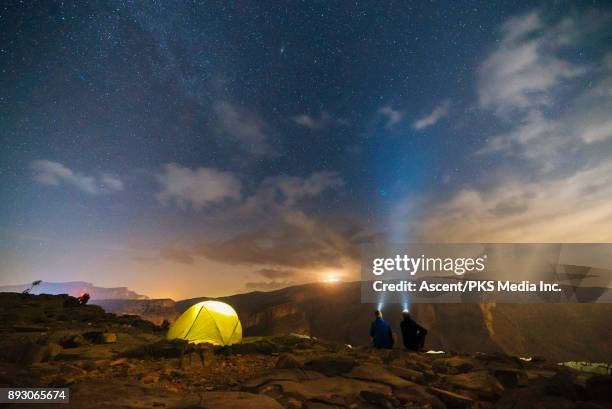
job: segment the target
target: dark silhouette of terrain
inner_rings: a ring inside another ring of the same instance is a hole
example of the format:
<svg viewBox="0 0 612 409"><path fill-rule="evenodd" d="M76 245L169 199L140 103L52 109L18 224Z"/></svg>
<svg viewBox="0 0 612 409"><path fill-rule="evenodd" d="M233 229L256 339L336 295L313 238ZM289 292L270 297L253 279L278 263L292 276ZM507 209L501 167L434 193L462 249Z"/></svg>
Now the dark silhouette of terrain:
<svg viewBox="0 0 612 409"><path fill-rule="evenodd" d="M410 306L411 313L418 322L429 330L425 348L464 353L503 353L519 356L539 356L557 362L575 360L612 362L612 304L416 304ZM296 286L268 292L254 292L218 298L233 306L239 314L246 335L261 336L296 333L315 336L353 345L368 345L370 341L368 331L372 313L378 306L361 303L359 282L346 283L319 283ZM175 302L171 300L99 300L94 302L111 312L135 314L160 324L164 319L172 320L194 303L212 298L202 297ZM401 306L395 304L382 307L385 318L391 323L396 334L400 335Z"/></svg>
<svg viewBox="0 0 612 409"><path fill-rule="evenodd" d="M70 387L70 408L96 409L109 408L240 409L253 408L276 409L286 408L307 409L400 409L430 408L443 409L577 408L604 409L612 404L612 376L582 372L541 359L523 360L507 354L495 353L458 354L450 352L434 354L407 351L402 348L380 350L367 346L353 346L320 338L291 334L261 337L246 337L241 344L222 347L165 340L165 330L136 316L119 316L106 312L99 306L79 303L76 298L65 295L39 295L5 293L0 295L0 387ZM311 319L326 310L336 319L348 310L334 311L342 302L315 309L314 300L306 296L313 288L307 287L289 289L293 307L266 313L259 323L264 330L267 319L280 311L287 312L281 326L288 330L301 322L290 324L290 316L299 317L299 307L314 308L309 312ZM320 289L326 300L353 290L351 285ZM275 309L275 304L266 305L258 293L259 307ZM36 404L40 408L59 407L58 404ZM31 407L27 404L10 404L14 408ZM351 323L358 330L360 323L354 319ZM312 326L315 331L322 331L324 327Z"/></svg>

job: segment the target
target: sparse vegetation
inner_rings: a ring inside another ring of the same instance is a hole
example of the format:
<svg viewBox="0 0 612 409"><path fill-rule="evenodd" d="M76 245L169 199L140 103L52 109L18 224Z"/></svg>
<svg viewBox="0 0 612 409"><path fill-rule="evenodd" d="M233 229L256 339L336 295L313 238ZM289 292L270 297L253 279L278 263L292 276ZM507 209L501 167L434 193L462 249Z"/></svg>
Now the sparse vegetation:
<svg viewBox="0 0 612 409"><path fill-rule="evenodd" d="M31 283L30 287L27 288L23 290L22 294L27 295L25 294L30 294L31 292L34 288L42 283L42 280L36 280Z"/></svg>

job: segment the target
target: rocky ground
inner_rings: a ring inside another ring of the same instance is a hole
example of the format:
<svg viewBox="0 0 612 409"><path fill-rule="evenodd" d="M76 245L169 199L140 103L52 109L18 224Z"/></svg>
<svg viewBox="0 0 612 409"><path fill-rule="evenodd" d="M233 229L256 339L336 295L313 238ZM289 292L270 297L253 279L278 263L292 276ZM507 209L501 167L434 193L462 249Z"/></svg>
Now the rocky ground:
<svg viewBox="0 0 612 409"><path fill-rule="evenodd" d="M0 387L71 387L70 407L85 408L306 408L310 409L367 408L575 408L592 409L612 407L612 377L581 372L538 359L527 361L501 354L476 354L472 355L412 353L401 350L377 350L295 335L249 338L242 344L229 347L195 346L163 340L164 329L134 316L117 316L105 313L99 306L76 306L73 298L65 296L24 296L20 294L0 294ZM39 404L34 407L54 406Z"/></svg>

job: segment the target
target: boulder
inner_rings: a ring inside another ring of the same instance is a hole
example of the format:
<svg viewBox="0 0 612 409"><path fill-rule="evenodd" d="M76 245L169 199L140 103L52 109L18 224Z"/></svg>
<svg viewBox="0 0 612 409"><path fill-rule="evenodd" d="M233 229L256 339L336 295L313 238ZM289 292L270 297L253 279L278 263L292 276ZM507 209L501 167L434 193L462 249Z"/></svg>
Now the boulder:
<svg viewBox="0 0 612 409"><path fill-rule="evenodd" d="M272 382L265 386L268 388L272 386L278 387L283 396L303 401L310 400L317 398L331 398L340 397L347 401L359 397L360 393L364 391L376 392L391 396L391 389L387 386L382 384L366 382L359 380L342 377L324 377L316 380L308 380L299 382L291 381L284 381Z"/></svg>
<svg viewBox="0 0 612 409"><path fill-rule="evenodd" d="M499 353L492 353L488 354L480 353L476 353L475 360L488 368L501 367L499 366L506 368L510 367L518 369L522 369L523 365L520 359L516 357L503 354Z"/></svg>
<svg viewBox="0 0 612 409"><path fill-rule="evenodd" d="M207 392L202 395L202 399L198 406L199 408L206 409L249 409L253 408L264 409L284 409L276 400L264 395L241 392L230 391L228 392Z"/></svg>
<svg viewBox="0 0 612 409"><path fill-rule="evenodd" d="M275 368L280 369L297 369L302 367L302 363L292 355L290 354L281 354L278 359Z"/></svg>
<svg viewBox="0 0 612 409"><path fill-rule="evenodd" d="M32 342L26 342L21 349L20 357L18 361L22 364L29 365L41 363L46 357L48 352L46 345L42 345Z"/></svg>
<svg viewBox="0 0 612 409"><path fill-rule="evenodd" d="M403 367L395 366L388 366L387 369L392 373L400 377L413 382L420 383L425 383L426 379L423 373L419 371Z"/></svg>
<svg viewBox="0 0 612 409"><path fill-rule="evenodd" d="M416 386L413 382L408 381L390 372L380 365L368 364L363 364L355 367L345 374L346 377L372 382L384 384L389 386L395 389Z"/></svg>
<svg viewBox="0 0 612 409"><path fill-rule="evenodd" d="M433 368L438 372L442 373L451 374L457 374L469 372L474 370L477 366L473 360L469 358L465 357L457 356L452 356L452 357L436 359L432 363Z"/></svg>
<svg viewBox="0 0 612 409"><path fill-rule="evenodd" d="M399 405L399 401L391 396L387 394L377 391L364 390L360 392L360 397L367 402L373 403L379 408L392 409Z"/></svg>
<svg viewBox="0 0 612 409"><path fill-rule="evenodd" d="M313 370L329 376L336 376L350 371L356 364L355 360L351 358L334 355L330 355L328 356L324 356L310 360L303 366L307 369Z"/></svg>
<svg viewBox="0 0 612 409"><path fill-rule="evenodd" d="M60 343L63 348L74 348L82 346L86 344L86 339L85 341L84 337L79 334L72 334L64 337L60 340Z"/></svg>
<svg viewBox="0 0 612 409"><path fill-rule="evenodd" d="M309 380L318 379L324 377L319 373L307 370L293 369L274 369L265 374L254 377L242 383L242 388L246 391L256 392L261 386L274 381L290 381L299 382L305 380Z"/></svg>
<svg viewBox="0 0 612 409"><path fill-rule="evenodd" d="M450 409L465 409L470 408L473 404L474 400L467 396L457 393L435 387L431 387L427 389L429 392L437 397Z"/></svg>
<svg viewBox="0 0 612 409"><path fill-rule="evenodd" d="M547 396L541 388L528 387L526 388L519 388L511 389L506 393L496 402L495 407L497 409L515 409L519 408L524 409L574 409L574 403L560 396Z"/></svg>
<svg viewBox="0 0 612 409"><path fill-rule="evenodd" d="M600 402L612 402L612 376L606 375L595 375L586 380L586 392L589 399Z"/></svg>
<svg viewBox="0 0 612 409"><path fill-rule="evenodd" d="M486 371L485 370L447 376L444 379L446 383L455 387L477 392L480 395L489 399L497 397L504 391L504 387L500 383L500 382Z"/></svg>
<svg viewBox="0 0 612 409"><path fill-rule="evenodd" d="M114 332L96 331L90 331L83 334L83 337L90 342L94 344L108 344L117 342L117 336Z"/></svg>
<svg viewBox="0 0 612 409"><path fill-rule="evenodd" d="M561 372L550 378L542 379L537 383L533 384L541 389L546 396L559 396L572 401L584 400L586 397L586 390L581 386L574 383L574 374L570 372Z"/></svg>
<svg viewBox="0 0 612 409"><path fill-rule="evenodd" d="M506 388L513 388L519 386L526 386L528 382L528 375L522 370L511 368L499 368L492 371L495 378Z"/></svg>
<svg viewBox="0 0 612 409"><path fill-rule="evenodd" d="M48 360L52 360L59 355L62 351L62 347L58 344L52 342L47 345L46 355L45 359Z"/></svg>
<svg viewBox="0 0 612 409"><path fill-rule="evenodd" d="M410 405L418 407L430 407L433 409L446 409L446 405L436 396L430 393L422 386L416 386L411 388L405 388L400 391L396 391L395 396L400 402L400 403L408 406Z"/></svg>

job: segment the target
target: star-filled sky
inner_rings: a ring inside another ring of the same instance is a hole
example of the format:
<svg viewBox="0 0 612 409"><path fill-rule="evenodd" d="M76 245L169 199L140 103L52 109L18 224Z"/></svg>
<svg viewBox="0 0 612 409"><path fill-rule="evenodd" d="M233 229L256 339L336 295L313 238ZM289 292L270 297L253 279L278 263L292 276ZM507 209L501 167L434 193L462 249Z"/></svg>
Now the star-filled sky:
<svg viewBox="0 0 612 409"><path fill-rule="evenodd" d="M360 245L371 241L406 242L612 242L612 6L606 2L549 2L534 8L533 2L285 2L100 2L4 2L0 9L0 285L34 281L88 281L100 286L125 286L153 297L215 296L331 279L352 280L358 278Z"/></svg>

